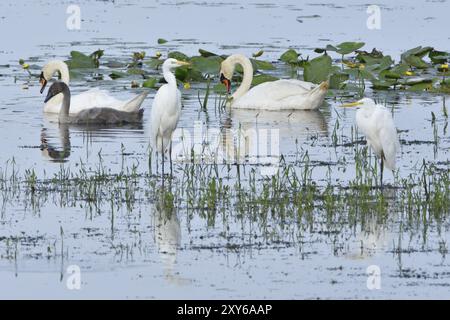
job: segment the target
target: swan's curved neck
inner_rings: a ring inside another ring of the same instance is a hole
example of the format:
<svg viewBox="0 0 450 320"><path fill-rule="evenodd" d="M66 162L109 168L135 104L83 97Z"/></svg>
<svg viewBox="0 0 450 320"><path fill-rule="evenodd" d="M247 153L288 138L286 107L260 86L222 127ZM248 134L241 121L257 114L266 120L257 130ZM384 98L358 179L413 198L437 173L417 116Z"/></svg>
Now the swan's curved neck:
<svg viewBox="0 0 450 320"><path fill-rule="evenodd" d="M167 83L171 86L176 88L177 86L176 78L175 76L169 68L164 68L163 66L163 76Z"/></svg>
<svg viewBox="0 0 450 320"><path fill-rule="evenodd" d="M243 80L241 84L234 94L233 93L232 97L234 101L246 94L249 90L251 86L253 78L253 67L251 62L248 58L243 55L241 55L237 54L230 57L232 63L234 68L238 64L242 66L243 70Z"/></svg>
<svg viewBox="0 0 450 320"><path fill-rule="evenodd" d="M70 80L69 71L67 64L62 61L56 60L48 63L45 67L46 68L47 68L49 74L53 76L55 72L59 72L61 75L61 81L68 85ZM46 79L49 80L51 79Z"/></svg>
<svg viewBox="0 0 450 320"><path fill-rule="evenodd" d="M59 117L59 122L61 123L66 123L69 117L70 107L71 94L69 90L68 89L64 89L62 93L63 97L62 105L60 110Z"/></svg>

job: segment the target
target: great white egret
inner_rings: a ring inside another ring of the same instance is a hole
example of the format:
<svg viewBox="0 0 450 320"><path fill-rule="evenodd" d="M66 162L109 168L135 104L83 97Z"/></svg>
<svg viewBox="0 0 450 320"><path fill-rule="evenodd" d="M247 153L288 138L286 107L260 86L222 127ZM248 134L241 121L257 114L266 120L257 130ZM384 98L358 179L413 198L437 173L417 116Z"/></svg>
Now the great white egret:
<svg viewBox="0 0 450 320"><path fill-rule="evenodd" d="M164 154L171 143L172 135L177 126L181 112L181 94L177 86L177 82L172 70L178 67L189 65L189 63L171 58L169 58L162 65L163 76L167 83L159 88L154 98L151 113L151 144L157 153L161 152L162 160L162 173L164 177ZM171 154L168 155L171 161Z"/></svg>
<svg viewBox="0 0 450 320"><path fill-rule="evenodd" d="M235 54L230 56L221 63L220 80L226 86L229 94L231 89L231 81L236 65L241 65L244 73L242 82L240 86L232 96L231 106L234 108L257 109L276 110L308 110L317 109L322 103L327 92L328 86L328 82L324 81L319 85L294 79L271 81L260 84L250 89L253 78L253 67L251 62L246 56L239 54Z"/></svg>
<svg viewBox="0 0 450 320"><path fill-rule="evenodd" d="M75 114L88 109L95 108L109 108L127 112L137 112L148 94L148 90L127 101L122 101L113 97L106 91L95 88L77 95L73 95L71 99L71 104L70 113ZM41 92L42 94L48 81L50 81L55 73L59 73L61 76L61 81L68 85L70 80L68 65L64 62L59 60L55 60L49 62L44 66L40 75ZM47 102L44 106L44 112L49 113L59 113L62 105L62 95L57 95Z"/></svg>
<svg viewBox="0 0 450 320"><path fill-rule="evenodd" d="M63 98L59 114L59 123L64 124L98 125L102 124L106 125L113 124L117 124L136 123L141 121L143 116L143 109L139 109L131 112L120 111L116 109L108 108L91 108L83 110L75 114L70 114L71 102L71 96L69 88L64 82L55 82L49 89L45 101L46 103L55 96L61 93Z"/></svg>
<svg viewBox="0 0 450 320"><path fill-rule="evenodd" d="M360 106L356 113L356 123L358 127L366 137L368 144L379 158L381 159L381 180L381 187L383 184L383 172L384 166L393 171L396 166L395 162L396 154L400 146L395 125L391 113L384 106L377 104L370 98L364 98L356 102L345 104L342 107L349 107Z"/></svg>

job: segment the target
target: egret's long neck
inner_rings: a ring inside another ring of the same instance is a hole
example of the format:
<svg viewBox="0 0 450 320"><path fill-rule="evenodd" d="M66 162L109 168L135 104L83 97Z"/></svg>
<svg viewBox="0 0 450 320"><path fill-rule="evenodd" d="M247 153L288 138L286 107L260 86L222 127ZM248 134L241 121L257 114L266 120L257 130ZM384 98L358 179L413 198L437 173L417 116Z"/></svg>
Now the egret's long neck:
<svg viewBox="0 0 450 320"><path fill-rule="evenodd" d="M70 78L69 71L67 64L62 61L56 60L48 63L48 64L44 67L49 69L50 74L54 75L54 73L59 72L61 75L61 81L65 83L67 85L69 85ZM49 80L51 79L46 79Z"/></svg>
<svg viewBox="0 0 450 320"><path fill-rule="evenodd" d="M172 72L169 68L164 68L163 66L163 74L164 78L169 85L174 88L177 88L177 84L175 75Z"/></svg>
<svg viewBox="0 0 450 320"><path fill-rule="evenodd" d="M233 100L236 100L241 97L246 93L248 92L251 86L253 78L253 67L250 60L246 57L243 55L239 55L239 54L231 57L232 63L235 67L238 63L239 64L243 67L243 80L241 84L234 94L232 96Z"/></svg>
<svg viewBox="0 0 450 320"><path fill-rule="evenodd" d="M62 93L63 97L62 105L60 110L59 117L59 121L60 123L64 123L67 122L68 118L69 118L70 104L71 95L69 90L65 89Z"/></svg>

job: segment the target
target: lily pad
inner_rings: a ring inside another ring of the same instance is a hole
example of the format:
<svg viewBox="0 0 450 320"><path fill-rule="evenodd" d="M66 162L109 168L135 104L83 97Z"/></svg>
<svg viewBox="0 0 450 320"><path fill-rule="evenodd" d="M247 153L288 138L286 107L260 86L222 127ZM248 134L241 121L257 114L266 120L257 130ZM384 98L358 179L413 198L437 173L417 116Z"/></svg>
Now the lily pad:
<svg viewBox="0 0 450 320"><path fill-rule="evenodd" d="M196 56L198 57L192 57L191 60L192 68L199 71L204 74L211 74L215 75L219 73L220 69L221 62L223 61L223 58L218 56L200 57Z"/></svg>
<svg viewBox="0 0 450 320"><path fill-rule="evenodd" d="M446 52L434 50L433 50L429 52L429 57L431 61L435 64L443 64L450 60L450 54Z"/></svg>
<svg viewBox="0 0 450 320"><path fill-rule="evenodd" d="M109 77L114 80L119 78L126 77L127 75L126 73L117 71L111 71L113 72L109 74Z"/></svg>
<svg viewBox="0 0 450 320"><path fill-rule="evenodd" d="M345 85L345 81L349 79L349 75L348 74L337 72L339 73L333 73L330 77L329 85L331 89L342 89Z"/></svg>
<svg viewBox="0 0 450 320"><path fill-rule="evenodd" d="M188 61L189 59L189 57L185 54L181 52L177 51L173 51L168 54L168 58L171 58L176 59L182 61Z"/></svg>
<svg viewBox="0 0 450 320"><path fill-rule="evenodd" d="M250 59L253 65L254 69L263 70L274 70L276 69L274 65L272 63L265 61L260 60Z"/></svg>
<svg viewBox="0 0 450 320"><path fill-rule="evenodd" d="M429 67L429 65L425 62L418 56L413 55L409 55L409 56L404 57L403 61L407 64L414 67L421 69L425 69Z"/></svg>
<svg viewBox="0 0 450 320"><path fill-rule="evenodd" d="M289 64L293 64L297 63L299 55L294 49L289 49L280 56L280 60L284 62Z"/></svg>
<svg viewBox="0 0 450 320"><path fill-rule="evenodd" d="M253 77L252 85L254 86L258 85L262 83L279 80L279 78L269 75L261 74Z"/></svg>
<svg viewBox="0 0 450 320"><path fill-rule="evenodd" d="M199 49L199 52L202 57L207 57L218 56L217 54L207 51L208 50Z"/></svg>
<svg viewBox="0 0 450 320"><path fill-rule="evenodd" d="M155 88L158 82L159 81L155 78L150 78L146 80L142 85L143 87L150 88Z"/></svg>
<svg viewBox="0 0 450 320"><path fill-rule="evenodd" d="M326 53L309 61L304 65L304 72L303 74L304 80L310 82L318 84L328 79L329 74L331 73L332 67L332 59Z"/></svg>
<svg viewBox="0 0 450 320"><path fill-rule="evenodd" d="M158 45L159 44L164 44L168 42L166 39L160 38L157 40Z"/></svg>
<svg viewBox="0 0 450 320"><path fill-rule="evenodd" d="M348 54L353 52L363 47L366 44L363 42L345 42L341 43L336 46L337 48L336 52L341 54L342 55Z"/></svg>
<svg viewBox="0 0 450 320"><path fill-rule="evenodd" d="M157 69L162 65L164 61L160 59L153 58L149 60L144 62L147 65L151 68L153 69Z"/></svg>
<svg viewBox="0 0 450 320"><path fill-rule="evenodd" d="M97 61L91 56L86 55L78 51L71 51L70 56L71 54L71 59L67 61L66 62L70 70L71 69L94 69L98 68L98 58Z"/></svg>

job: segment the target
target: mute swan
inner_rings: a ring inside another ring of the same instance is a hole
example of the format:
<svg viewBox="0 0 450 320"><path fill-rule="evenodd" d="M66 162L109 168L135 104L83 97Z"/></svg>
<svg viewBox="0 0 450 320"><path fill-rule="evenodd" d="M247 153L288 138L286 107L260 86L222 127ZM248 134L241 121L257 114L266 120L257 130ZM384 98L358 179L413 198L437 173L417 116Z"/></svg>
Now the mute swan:
<svg viewBox="0 0 450 320"><path fill-rule="evenodd" d="M181 112L181 94L177 86L177 82L172 70L178 67L189 65L189 63L170 58L163 63L162 69L164 78L167 83L159 88L154 98L151 113L151 144L157 153L161 152L162 158L162 172L164 176L164 154L168 147L171 143L172 135L177 126ZM169 153L169 157L171 160L171 156Z"/></svg>
<svg viewBox="0 0 450 320"><path fill-rule="evenodd" d="M243 68L244 73L243 80L240 86L232 96L231 106L234 108L259 109L276 110L309 110L316 109L322 104L328 88L328 82L323 82L319 85L294 79L265 82L250 89L253 77L253 68L249 59L243 55L239 54L235 54L230 56L221 63L220 80L226 86L229 93L231 88L231 81L236 65L240 64Z"/></svg>
<svg viewBox="0 0 450 320"><path fill-rule="evenodd" d="M375 153L381 160L381 179L380 177L381 187L383 184L383 173L384 165L391 170L395 170L395 160L396 154L400 146L395 125L391 114L384 106L375 104L373 100L369 98L365 98L353 103L344 104L343 107L361 106L356 113L356 122L358 127L366 137L368 145L373 149Z"/></svg>
<svg viewBox="0 0 450 320"><path fill-rule="evenodd" d="M79 94L72 96L70 113L76 114L84 110L92 108L110 108L126 112L138 111L143 102L148 94L148 90L127 101L122 101L110 96L108 92L97 88L95 88ZM61 81L68 85L70 80L68 65L64 62L59 60L55 60L47 63L43 68L40 76L41 92L42 94L48 81L52 79L53 75L57 72L59 72L61 76ZM58 95L44 105L44 112L49 113L59 113L61 108L63 98L62 95Z"/></svg>
<svg viewBox="0 0 450 320"><path fill-rule="evenodd" d="M61 92L63 98L62 105L59 114L59 123L66 124L116 124L133 123L141 121L143 116L143 108L136 111L126 112L110 108L91 108L83 110L76 114L70 114L71 96L68 86L63 82L56 82L49 88L45 103Z"/></svg>

